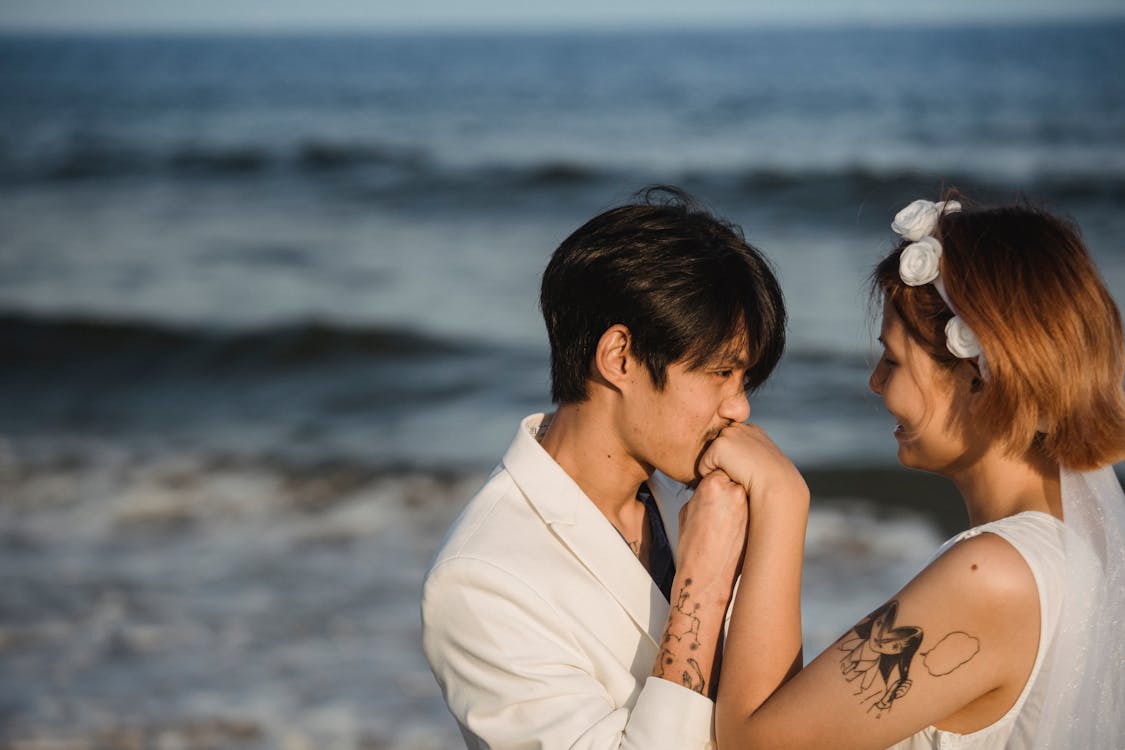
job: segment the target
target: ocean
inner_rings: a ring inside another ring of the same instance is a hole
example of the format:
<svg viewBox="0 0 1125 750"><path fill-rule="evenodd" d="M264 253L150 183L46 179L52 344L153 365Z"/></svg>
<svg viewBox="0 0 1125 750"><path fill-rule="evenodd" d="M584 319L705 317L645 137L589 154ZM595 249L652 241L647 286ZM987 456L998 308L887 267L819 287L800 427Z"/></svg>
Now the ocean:
<svg viewBox="0 0 1125 750"><path fill-rule="evenodd" d="M813 504L806 578L806 653L812 655L904 583L955 525L933 505L958 501L902 473L900 499L890 419L866 386L876 332L865 281L873 264L895 242L888 223L901 205L955 186L980 201L1034 200L1076 219L1119 306L1125 298L1125 23L538 33L69 36L0 36L0 714L3 747L443 748L458 738L419 651L417 600L422 573L447 524L504 450L522 415L550 408L546 338L537 308L538 278L556 244L587 219L651 184L677 184L735 223L774 261L790 304L790 345L776 376L752 398L753 415L810 475L855 478Z"/></svg>

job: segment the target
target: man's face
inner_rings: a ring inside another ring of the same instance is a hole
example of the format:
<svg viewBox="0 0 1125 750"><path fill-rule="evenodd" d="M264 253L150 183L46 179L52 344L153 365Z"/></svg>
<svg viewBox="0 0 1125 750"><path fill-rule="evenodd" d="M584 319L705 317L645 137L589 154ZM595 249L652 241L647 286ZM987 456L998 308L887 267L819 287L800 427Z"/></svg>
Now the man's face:
<svg viewBox="0 0 1125 750"><path fill-rule="evenodd" d="M648 469L656 469L682 483L690 483L698 479L697 464L702 453L723 428L734 422L743 422L749 417L750 409L745 390L747 359L745 346L734 346L726 353L714 358L705 365L694 369L682 360L669 366L664 388L659 391L643 366L629 394L623 413L622 433L632 457Z"/></svg>

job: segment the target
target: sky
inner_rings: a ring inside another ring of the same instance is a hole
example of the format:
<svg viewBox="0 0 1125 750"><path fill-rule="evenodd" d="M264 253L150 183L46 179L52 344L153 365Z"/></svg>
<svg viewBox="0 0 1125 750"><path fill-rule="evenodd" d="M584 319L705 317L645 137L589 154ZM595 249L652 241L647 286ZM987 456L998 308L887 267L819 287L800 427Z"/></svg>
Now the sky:
<svg viewBox="0 0 1125 750"><path fill-rule="evenodd" d="M1112 16L1125 18L1125 4L1118 0L805 0L798 2L775 0L649 0L557 0L532 2L516 0L422 0L394 2L383 0L73 0L0 0L0 29L51 31L159 31L382 30L402 29L621 28L774 24L793 25L853 23L870 24L961 22L983 20L1032 20Z"/></svg>

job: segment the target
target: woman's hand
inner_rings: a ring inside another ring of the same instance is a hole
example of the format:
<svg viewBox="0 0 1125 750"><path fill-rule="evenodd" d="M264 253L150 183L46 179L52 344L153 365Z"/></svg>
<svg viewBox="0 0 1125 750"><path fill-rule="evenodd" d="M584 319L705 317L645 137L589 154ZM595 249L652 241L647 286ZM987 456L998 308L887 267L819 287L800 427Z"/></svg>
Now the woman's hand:
<svg viewBox="0 0 1125 750"><path fill-rule="evenodd" d="M752 503L768 496L780 495L792 501L802 499L807 503L809 491L804 479L789 458L776 446L763 429L755 425L737 423L724 428L703 454L699 464L699 474L706 476L716 470L721 470L734 481L741 485Z"/></svg>

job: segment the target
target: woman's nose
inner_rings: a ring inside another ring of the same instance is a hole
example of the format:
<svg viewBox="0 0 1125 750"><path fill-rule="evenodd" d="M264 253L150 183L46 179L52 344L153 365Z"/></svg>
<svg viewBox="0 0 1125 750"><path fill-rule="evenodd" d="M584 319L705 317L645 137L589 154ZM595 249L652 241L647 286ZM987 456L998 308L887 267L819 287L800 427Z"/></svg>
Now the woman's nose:
<svg viewBox="0 0 1125 750"><path fill-rule="evenodd" d="M884 383L883 365L881 361L872 372L869 381L869 389L875 394L881 396L882 394Z"/></svg>

